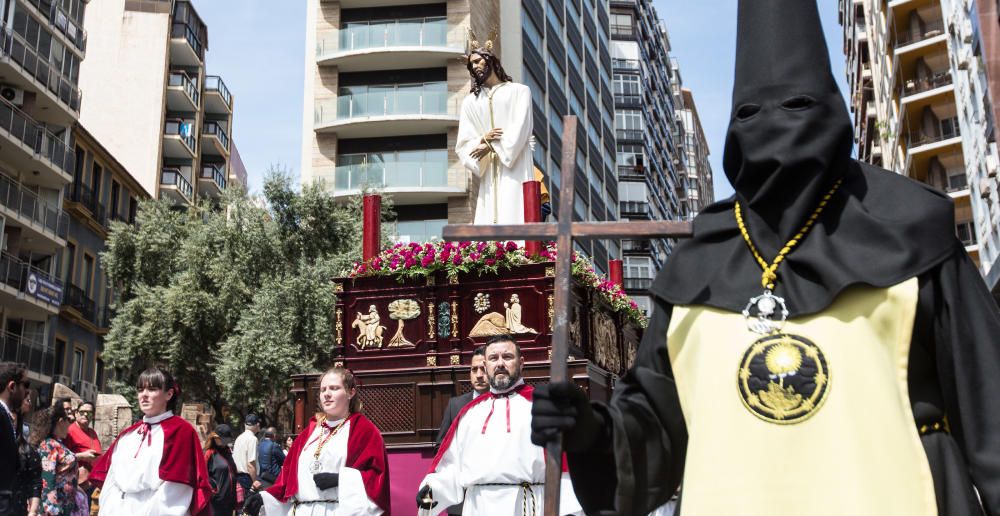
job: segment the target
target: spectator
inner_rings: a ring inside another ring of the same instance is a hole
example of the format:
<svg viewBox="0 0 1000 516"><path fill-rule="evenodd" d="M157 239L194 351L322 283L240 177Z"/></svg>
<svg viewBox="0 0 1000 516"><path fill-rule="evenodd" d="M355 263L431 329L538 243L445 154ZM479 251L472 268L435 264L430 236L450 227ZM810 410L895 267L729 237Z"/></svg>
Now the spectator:
<svg viewBox="0 0 1000 516"><path fill-rule="evenodd" d="M277 434L276 428L272 427L268 427L265 431L258 447L258 461L259 469L258 478L263 490L273 485L277 479L282 467L285 455L281 448L274 440Z"/></svg>
<svg viewBox="0 0 1000 516"><path fill-rule="evenodd" d="M260 431L260 420L256 415L251 413L245 418L245 431L235 440L233 455L237 470L237 482L242 493L238 493L238 506L248 496L251 488L259 489L259 484L257 480L257 458L258 440L255 434Z"/></svg>
<svg viewBox="0 0 1000 516"><path fill-rule="evenodd" d="M102 453L102 448L97 434L91 425L94 415L94 403L85 400L77 407L75 420L70 426L65 442L66 446L75 453L79 466L79 476L78 481L81 489L86 493L89 501L94 489L88 480L95 461Z"/></svg>
<svg viewBox="0 0 1000 516"><path fill-rule="evenodd" d="M31 425L31 434L29 443L36 448L41 461L41 514L66 516L89 515L89 509L84 500L78 498L78 465L75 455L64 443L71 422L62 403L58 403L48 409L37 413Z"/></svg>
<svg viewBox="0 0 1000 516"><path fill-rule="evenodd" d="M211 500L212 514L216 516L232 516L235 511L237 499L236 494L236 468L230 448L233 443L233 432L229 425L221 424L216 427L215 431L208 436L204 444L205 456L209 478L213 493Z"/></svg>
<svg viewBox="0 0 1000 516"><path fill-rule="evenodd" d="M57 398L53 405L61 405L65 412L66 416L71 423L75 421L75 411L72 404L72 399L68 397Z"/></svg>
<svg viewBox="0 0 1000 516"><path fill-rule="evenodd" d="M295 436L290 434L285 437L284 443L282 447L283 453L287 456L294 442Z"/></svg>
<svg viewBox="0 0 1000 516"><path fill-rule="evenodd" d="M23 429L28 427L27 422L31 415L37 399L37 395L33 390L29 390L23 400L19 411L16 415L22 431L17 440L20 465L13 491L13 498L12 515L17 516L35 516L39 514L40 506L41 478L41 459L35 447L31 446L28 440L28 434Z"/></svg>
<svg viewBox="0 0 1000 516"><path fill-rule="evenodd" d="M9 514L12 510L12 492L19 469L19 460L17 442L19 432L15 422L13 409L20 407L26 392L30 385L26 377L26 370L24 365L11 362L0 362L0 514Z"/></svg>

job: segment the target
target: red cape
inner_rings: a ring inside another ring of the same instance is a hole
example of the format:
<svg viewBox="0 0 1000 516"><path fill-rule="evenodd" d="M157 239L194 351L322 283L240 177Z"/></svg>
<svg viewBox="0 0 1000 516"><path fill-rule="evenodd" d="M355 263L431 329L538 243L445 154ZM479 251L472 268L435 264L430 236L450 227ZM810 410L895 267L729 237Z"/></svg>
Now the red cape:
<svg viewBox="0 0 1000 516"><path fill-rule="evenodd" d="M207 469L197 432L189 423L177 416L172 416L159 423L164 433L164 448L159 470L160 480L188 485L194 489L190 507L191 516L211 516L209 504L212 492L208 477ZM116 445L121 436L137 429L143 423L140 421L122 431L109 448L97 461L90 476L90 480L100 485L105 481L112 466L112 459Z"/></svg>
<svg viewBox="0 0 1000 516"><path fill-rule="evenodd" d="M388 462L385 446L380 432L371 421L360 413L354 413L347 418L350 423L349 430L345 466L359 470L368 497L383 510L386 516L391 516ZM313 418L305 430L298 435L288 453L280 474L274 485L266 490L270 494L283 503L298 492L297 478L299 458L317 424L317 419Z"/></svg>

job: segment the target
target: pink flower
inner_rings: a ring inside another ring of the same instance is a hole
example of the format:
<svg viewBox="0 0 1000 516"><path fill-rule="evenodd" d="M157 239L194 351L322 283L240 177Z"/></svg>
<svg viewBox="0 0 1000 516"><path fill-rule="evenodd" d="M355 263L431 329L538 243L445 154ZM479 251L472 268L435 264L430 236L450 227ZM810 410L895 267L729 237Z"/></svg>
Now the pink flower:
<svg viewBox="0 0 1000 516"><path fill-rule="evenodd" d="M485 242L479 242L476 247L477 251L481 253L483 252L487 245L487 243Z"/></svg>
<svg viewBox="0 0 1000 516"><path fill-rule="evenodd" d="M511 252L515 251L518 247L516 243L512 241L508 241L506 244L506 251Z"/></svg>
<svg viewBox="0 0 1000 516"><path fill-rule="evenodd" d="M425 267L425 268L431 265L434 261L434 255L432 254L427 254L429 255L425 255L421 261L421 266Z"/></svg>
<svg viewBox="0 0 1000 516"><path fill-rule="evenodd" d="M452 258L452 263L457 266L457 265L461 265L462 261L462 259L461 255L457 254Z"/></svg>
<svg viewBox="0 0 1000 516"><path fill-rule="evenodd" d="M481 255L477 252L471 252L469 256L470 260L475 261L479 260L480 256Z"/></svg>
<svg viewBox="0 0 1000 516"><path fill-rule="evenodd" d="M404 264L404 268L409 268L413 267L416 263L416 262L413 258L409 257L408 256L405 260Z"/></svg>
<svg viewBox="0 0 1000 516"><path fill-rule="evenodd" d="M488 266L492 266L496 264L496 260L495 260L491 258L487 258L484 263Z"/></svg>

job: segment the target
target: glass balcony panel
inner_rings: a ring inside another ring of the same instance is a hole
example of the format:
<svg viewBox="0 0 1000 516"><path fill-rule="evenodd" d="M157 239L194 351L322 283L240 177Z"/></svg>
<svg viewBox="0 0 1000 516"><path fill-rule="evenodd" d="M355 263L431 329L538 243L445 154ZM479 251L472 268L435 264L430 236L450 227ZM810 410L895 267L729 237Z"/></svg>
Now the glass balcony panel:
<svg viewBox="0 0 1000 516"><path fill-rule="evenodd" d="M447 20L441 16L437 18L424 18L385 20L366 22L347 22L340 30L336 40L339 51L348 51L399 46L443 46L447 44ZM330 51L330 42L321 42L316 46L320 54Z"/></svg>
<svg viewBox="0 0 1000 516"><path fill-rule="evenodd" d="M388 25L390 35L395 32L394 37L390 42L398 46L420 46L422 43L422 29L424 24L423 20L399 20L396 26Z"/></svg>
<svg viewBox="0 0 1000 516"><path fill-rule="evenodd" d="M423 93L423 85L400 85L395 96L395 114L418 114L422 112L421 104Z"/></svg>

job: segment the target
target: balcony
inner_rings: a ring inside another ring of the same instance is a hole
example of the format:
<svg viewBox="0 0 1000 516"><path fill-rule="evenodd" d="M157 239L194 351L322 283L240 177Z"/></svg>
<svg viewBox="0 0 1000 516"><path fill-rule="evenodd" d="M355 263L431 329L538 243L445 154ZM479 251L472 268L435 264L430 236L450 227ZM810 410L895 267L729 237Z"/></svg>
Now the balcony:
<svg viewBox="0 0 1000 516"><path fill-rule="evenodd" d="M320 103L316 106L314 123L317 132L335 133L341 138L357 138L442 133L458 125L459 99L450 102L446 82L407 84L342 88L337 100Z"/></svg>
<svg viewBox="0 0 1000 516"><path fill-rule="evenodd" d="M73 315L83 321L97 326L97 315L96 304L86 293L83 289L69 282L65 288L62 305L67 308L73 311Z"/></svg>
<svg viewBox="0 0 1000 516"><path fill-rule="evenodd" d="M635 29L633 25L628 25L610 24L610 35L612 39L616 39L631 40L635 39Z"/></svg>
<svg viewBox="0 0 1000 516"><path fill-rule="evenodd" d="M621 248L622 252L631 253L648 253L652 250L652 246L650 240L621 240Z"/></svg>
<svg viewBox="0 0 1000 516"><path fill-rule="evenodd" d="M926 153L933 151L938 154L947 147L957 145L961 146L961 135L957 118L941 121L934 131L929 131L922 129L906 131L906 141L908 153L911 156Z"/></svg>
<svg viewBox="0 0 1000 516"><path fill-rule="evenodd" d="M642 130L626 129L616 129L616 140L619 142L634 142L641 143L644 137Z"/></svg>
<svg viewBox="0 0 1000 516"><path fill-rule="evenodd" d="M48 19L50 23L58 29L57 33L62 34L70 45L78 50L81 55L85 52L87 41L87 32L75 21L70 16L63 8L60 1L46 0L27 0L27 4L32 6L44 17Z"/></svg>
<svg viewBox="0 0 1000 516"><path fill-rule="evenodd" d="M204 47L195 29L188 24L182 21L176 21L172 24L171 31L170 54L171 63L178 64L184 66L196 67L201 66L204 58Z"/></svg>
<svg viewBox="0 0 1000 516"><path fill-rule="evenodd" d="M620 180L625 180L640 181L645 179L644 167L640 165L619 165L617 168L618 176Z"/></svg>
<svg viewBox="0 0 1000 516"><path fill-rule="evenodd" d="M637 73L641 70L640 65L640 61L635 59L630 59L612 58L612 68L614 72L632 72Z"/></svg>
<svg viewBox="0 0 1000 516"><path fill-rule="evenodd" d="M7 217L6 223L11 226L20 227L29 234L36 234L54 243L55 247L47 250L52 252L66 245L65 241L67 236L69 224L69 218L59 207L51 205L40 200L35 193L21 185L7 175L0 174L0 212Z"/></svg>
<svg viewBox="0 0 1000 516"><path fill-rule="evenodd" d="M226 188L226 179L224 171L225 164L218 165L216 164L204 164L198 177L199 185L199 191L213 198L218 198Z"/></svg>
<svg viewBox="0 0 1000 516"><path fill-rule="evenodd" d="M619 108L636 109L642 107L642 96L637 94L615 94L614 97L615 108Z"/></svg>
<svg viewBox="0 0 1000 516"><path fill-rule="evenodd" d="M183 174L181 168L163 168L161 172L160 188L161 196L172 200L179 205L191 205L193 198L193 188L191 183Z"/></svg>
<svg viewBox="0 0 1000 516"><path fill-rule="evenodd" d="M233 102L232 95L220 76L205 76L205 109L207 113L222 114L228 114L232 112Z"/></svg>
<svg viewBox="0 0 1000 516"><path fill-rule="evenodd" d="M415 151L428 154L427 159L410 159L405 156L398 158L391 156L355 155L339 156L334 178L334 196L339 197L356 195L368 188L377 188L392 194L394 201L400 204L414 204L438 201L444 201L451 196L465 193L465 185L453 186L449 184L448 171L447 150Z"/></svg>
<svg viewBox="0 0 1000 516"><path fill-rule="evenodd" d="M164 139L163 152L164 156L169 158L190 159L195 158L196 143L194 132L194 120L181 119L165 120L164 127Z"/></svg>
<svg viewBox="0 0 1000 516"><path fill-rule="evenodd" d="M925 45L933 44L937 42L946 40L946 32L943 20L934 20L936 21L926 22L922 28L918 27L913 27L897 30L895 33L894 47L897 54L904 52L909 51L911 47L915 48L918 43L926 42Z"/></svg>
<svg viewBox="0 0 1000 516"><path fill-rule="evenodd" d="M42 341L29 338L3 331L0 335L0 361L9 361L26 364L29 371L28 376L38 381L48 383L54 373L55 357L53 351L46 346Z"/></svg>
<svg viewBox="0 0 1000 516"><path fill-rule="evenodd" d="M92 218L99 226L107 227L108 223L107 215L107 211L103 203L100 202L98 196L87 184L75 183L67 187L67 193L64 199L67 203L67 207L69 211L78 213L83 216Z"/></svg>
<svg viewBox="0 0 1000 516"><path fill-rule="evenodd" d="M0 291L14 298L13 300L0 296L4 301L3 305L8 309L8 317L21 317L36 319L58 314L58 308L62 301L63 293L63 288L61 283L46 272L5 252L0 252ZM40 314L38 308L43 309L46 313Z"/></svg>
<svg viewBox="0 0 1000 516"><path fill-rule="evenodd" d="M200 94L197 86L194 80L186 73L182 71L171 71L168 76L167 89L167 110L172 111L178 111L193 112L198 110L200 106Z"/></svg>
<svg viewBox="0 0 1000 516"><path fill-rule="evenodd" d="M62 74L59 66L49 62L48 57L40 57L37 51L28 44L8 26L0 25L0 76L4 76L4 82L29 91L37 90L41 93L35 98L41 112L52 118L44 121L69 125L79 117L80 104L82 95L77 85Z"/></svg>
<svg viewBox="0 0 1000 516"><path fill-rule="evenodd" d="M421 18L355 22L349 22L334 35L317 41L316 58L318 64L336 66L343 72L389 69L424 68L444 66L451 60L465 54L461 45L448 45L448 25L446 17Z"/></svg>
<svg viewBox="0 0 1000 516"><path fill-rule="evenodd" d="M622 218L628 218L632 219L639 218L650 219L650 206L648 202L644 201L622 201L620 204L620 213Z"/></svg>
<svg viewBox="0 0 1000 516"><path fill-rule="evenodd" d="M209 143L201 148L205 154L217 156L228 157L230 152L230 140L222 123L214 121L206 121L203 126L201 136L204 142Z"/></svg>
<svg viewBox="0 0 1000 516"><path fill-rule="evenodd" d="M949 72L941 72L926 78L920 79L912 79L903 81L900 87L900 96L904 102L910 102L933 96L933 93L925 95L923 94L944 88L953 84L952 74Z"/></svg>
<svg viewBox="0 0 1000 516"><path fill-rule="evenodd" d="M631 278L627 277L623 279L624 287L625 291L643 291L648 290L651 286L654 278L638 278L640 277Z"/></svg>

